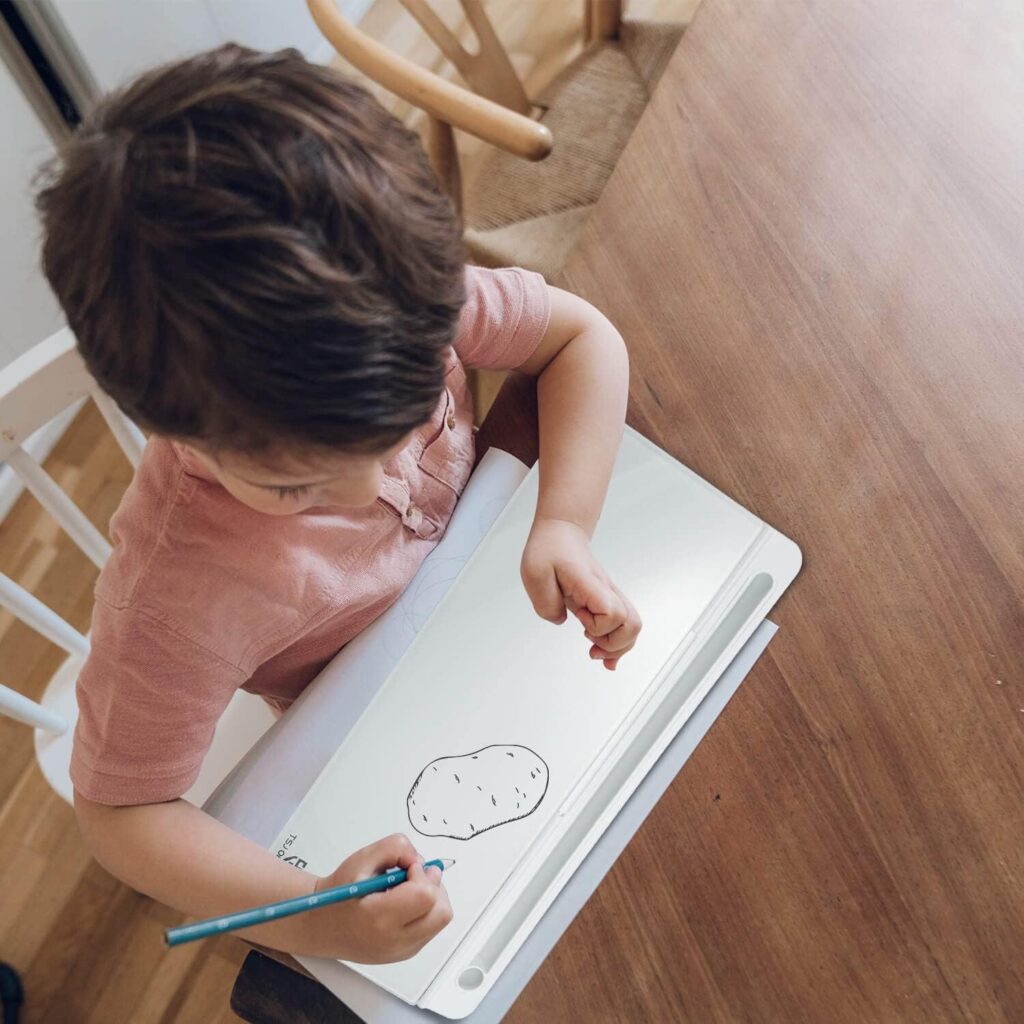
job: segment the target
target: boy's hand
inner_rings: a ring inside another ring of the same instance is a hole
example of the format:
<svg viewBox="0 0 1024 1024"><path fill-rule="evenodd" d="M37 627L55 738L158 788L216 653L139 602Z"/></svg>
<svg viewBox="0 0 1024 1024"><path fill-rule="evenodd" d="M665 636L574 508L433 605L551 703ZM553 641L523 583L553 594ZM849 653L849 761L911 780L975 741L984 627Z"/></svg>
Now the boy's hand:
<svg viewBox="0 0 1024 1024"><path fill-rule="evenodd" d="M321 878L314 887L318 891L376 876L393 867L405 868L409 874L407 880L391 889L313 911L306 915L317 932L317 944L330 951L322 955L364 963L385 963L409 959L452 920L452 910L445 890L441 884L441 871L435 867L424 869L423 860L405 835L395 834L361 849L343 861L331 875Z"/></svg>
<svg viewBox="0 0 1024 1024"><path fill-rule="evenodd" d="M593 557L586 532L579 526L564 520L538 519L534 523L523 554L520 572L528 595L538 615L554 623L564 622L569 611L583 623L586 638L591 641L590 658L601 660L607 669L614 670L619 659L634 646L642 623L633 605L618 589Z"/></svg>

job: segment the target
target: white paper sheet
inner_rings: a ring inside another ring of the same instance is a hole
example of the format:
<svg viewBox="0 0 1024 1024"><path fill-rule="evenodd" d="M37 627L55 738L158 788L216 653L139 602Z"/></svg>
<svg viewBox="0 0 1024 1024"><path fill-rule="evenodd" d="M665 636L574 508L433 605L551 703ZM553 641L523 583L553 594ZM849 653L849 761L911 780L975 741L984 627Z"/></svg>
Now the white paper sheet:
<svg viewBox="0 0 1024 1024"><path fill-rule="evenodd" d="M204 804L204 810L269 848L292 812L304 798L327 762L335 755L340 739L353 725L400 658L434 606L438 602L529 471L523 463L506 452L492 448L485 453L466 486L442 539L423 563L412 582L394 604L335 657L280 720L274 724ZM261 794L258 803L253 801L253 793Z"/></svg>

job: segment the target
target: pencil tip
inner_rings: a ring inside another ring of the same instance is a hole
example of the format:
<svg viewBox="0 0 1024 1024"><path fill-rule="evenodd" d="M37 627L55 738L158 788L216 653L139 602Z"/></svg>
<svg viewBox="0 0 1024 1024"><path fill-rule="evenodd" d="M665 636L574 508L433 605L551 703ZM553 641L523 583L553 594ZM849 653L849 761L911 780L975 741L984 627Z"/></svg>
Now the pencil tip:
<svg viewBox="0 0 1024 1024"><path fill-rule="evenodd" d="M443 858L442 863L446 870L455 864L455 860L451 858Z"/></svg>

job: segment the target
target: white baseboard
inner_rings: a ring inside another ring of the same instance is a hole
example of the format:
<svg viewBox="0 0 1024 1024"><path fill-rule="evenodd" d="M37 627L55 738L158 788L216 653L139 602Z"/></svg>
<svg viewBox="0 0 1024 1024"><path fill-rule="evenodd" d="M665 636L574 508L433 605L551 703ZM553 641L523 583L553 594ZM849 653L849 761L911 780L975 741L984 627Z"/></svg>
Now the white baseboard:
<svg viewBox="0 0 1024 1024"><path fill-rule="evenodd" d="M24 449L41 463L48 456L84 402L82 400L74 404L30 436L23 445ZM24 485L8 464L0 463L0 523L4 519L22 493Z"/></svg>

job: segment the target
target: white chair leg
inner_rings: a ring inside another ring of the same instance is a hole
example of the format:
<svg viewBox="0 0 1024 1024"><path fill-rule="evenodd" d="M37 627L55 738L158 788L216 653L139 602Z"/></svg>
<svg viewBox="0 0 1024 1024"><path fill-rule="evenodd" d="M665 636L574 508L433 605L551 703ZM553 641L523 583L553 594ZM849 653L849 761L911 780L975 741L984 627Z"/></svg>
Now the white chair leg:
<svg viewBox="0 0 1024 1024"><path fill-rule="evenodd" d="M68 728L68 723L61 717L52 713L41 705L5 686L0 685L0 714L4 714L16 720L39 729L62 735Z"/></svg>
<svg viewBox="0 0 1024 1024"><path fill-rule="evenodd" d="M55 644L71 654L86 655L89 651L89 643L85 636L80 633L43 603L4 574L0 573L0 604L12 611L15 616Z"/></svg>
<svg viewBox="0 0 1024 1024"><path fill-rule="evenodd" d="M19 446L8 454L8 462L27 487L85 554L100 569L111 552L111 545L100 533L35 459Z"/></svg>
<svg viewBox="0 0 1024 1024"><path fill-rule="evenodd" d="M147 439L134 423L124 415L113 400L103 392L98 390L92 393L92 397L119 445L133 467L138 467Z"/></svg>

